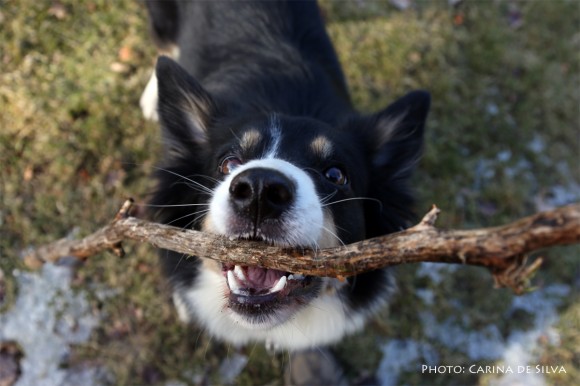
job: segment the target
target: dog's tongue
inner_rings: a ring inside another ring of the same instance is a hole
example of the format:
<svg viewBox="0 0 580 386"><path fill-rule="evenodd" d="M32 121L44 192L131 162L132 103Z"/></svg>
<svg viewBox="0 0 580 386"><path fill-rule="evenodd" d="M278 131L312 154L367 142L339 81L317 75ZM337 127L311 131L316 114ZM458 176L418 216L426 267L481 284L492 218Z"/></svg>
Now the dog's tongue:
<svg viewBox="0 0 580 386"><path fill-rule="evenodd" d="M273 287L280 278L285 275L285 272L272 269L268 269L256 267L247 267L245 273L246 279L246 283L250 288L259 289L267 289Z"/></svg>

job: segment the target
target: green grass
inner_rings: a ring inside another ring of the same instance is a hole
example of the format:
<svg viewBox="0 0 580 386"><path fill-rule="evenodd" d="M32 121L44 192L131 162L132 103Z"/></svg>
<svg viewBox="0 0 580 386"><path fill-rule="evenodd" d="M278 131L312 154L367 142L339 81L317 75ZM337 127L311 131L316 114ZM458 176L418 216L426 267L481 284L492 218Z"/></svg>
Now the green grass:
<svg viewBox="0 0 580 386"><path fill-rule="evenodd" d="M390 100L415 87L432 91L433 107L428 126L425 154L415 179L421 214L434 202L443 209L440 225L466 228L499 224L536 211L538 202L549 200L553 186L569 187L580 182L578 163L580 7L576 1L465 2L453 9L444 1L416 1L416 8L400 12L384 1L337 2L326 0L321 5L351 88L353 101L364 112L382 109ZM153 187L148 177L159 153L159 134L156 125L143 120L137 101L148 79L156 53L148 39L145 9L138 1L0 1L0 267L8 274L21 264L19 258L22 249L71 234L85 235L108 221L128 195L144 202ZM172 379L190 380L192 373L215 382L220 360L232 350L176 320L164 282L157 272L155 251L145 246L131 246L123 261L107 254L92 259L77 272L78 287L105 286L119 290L117 296L92 302L107 316L89 343L78 348L74 360L94 359L110 368L119 384L153 384ZM391 338L423 338L416 316L421 309L413 292L415 288L430 288L436 292L438 318L455 311L453 303L463 304L474 326L496 323L503 332L529 323L525 315L516 321L501 319L511 295L504 290L494 291L488 274L480 270L460 270L440 287L415 277L415 267L400 268L400 292L390 311L369 326L365 333L347 339L336 350L351 378L374 372L382 355L374 342ZM567 341L559 347L547 347L544 361L579 368L578 339L578 298L572 295L562 309L561 334ZM548 262L534 283L541 286L553 283L575 284L579 267L579 248L562 248L544 253ZM248 347L250 363L239 379L240 384L280 382L287 355L270 356L260 347ZM523 24L517 27L509 24L510 4L517 6ZM462 358L441 348L441 360L448 363ZM409 383L428 382L415 372L404 375ZM577 372L551 381L563 384L578 377ZM472 383L473 379L452 378L443 381ZM542 151L534 151L532 143L541 143ZM363 356L349 354L353 352L369 352Z"/></svg>

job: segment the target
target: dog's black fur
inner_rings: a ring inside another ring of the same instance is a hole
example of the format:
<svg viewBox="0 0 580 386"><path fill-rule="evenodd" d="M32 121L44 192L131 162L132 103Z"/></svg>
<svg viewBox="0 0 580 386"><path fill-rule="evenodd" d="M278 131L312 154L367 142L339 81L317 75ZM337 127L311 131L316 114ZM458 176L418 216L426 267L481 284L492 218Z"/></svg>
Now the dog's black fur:
<svg viewBox="0 0 580 386"><path fill-rule="evenodd" d="M376 114L368 116L357 113L351 103L343 73L315 1L231 2L148 1L147 5L151 18L151 31L160 48L178 47L178 64L168 58L160 57L156 69L159 91L158 109L165 146L164 158L156 175L159 187L150 204L160 206L153 211L155 220L178 226L212 231L216 228L209 215L196 215L201 207L176 205L210 203L215 190L226 177L223 166L231 158L244 164L262 157L273 147L276 157L304 171L314 184L318 201L343 202L324 207L325 219L329 219L340 242L349 243L399 230L407 226L411 218L412 197L409 191L408 180L422 148L424 123L429 109L430 95L423 91L413 91ZM383 303L391 284L383 269L347 279L347 283L328 284L317 278L307 278L304 294L300 294L297 309L291 313L290 320L317 298L334 295L339 300L346 319L359 315L364 319ZM210 269L199 259L164 250L162 258L164 269L178 294L199 285L201 271ZM224 288L214 288L223 297L223 309L238 312L259 326L268 317L257 314L270 312L268 303L258 312L232 301L224 281ZM243 325L239 331L212 331L211 322L202 316L204 306L178 296L177 301L186 314L201 321L213 333L229 341L228 334L245 334ZM361 326L358 322L356 328L348 328L328 338L318 339L314 333L301 344L281 343L273 339L274 344L291 349L328 343ZM318 154L311 152L318 137L330 144ZM252 149L240 148L241 137L257 139ZM231 340L236 343L270 338L266 335ZM262 237L273 244L287 245L275 236ZM274 311L287 305L281 301L270 306ZM308 323L327 323L312 316ZM274 325L287 323L280 316ZM255 227L265 226L252 218ZM335 243L317 245L324 247L338 244L335 237ZM274 126L279 132L276 136L270 132ZM297 247L317 247L314 245L293 245ZM288 190L294 192L293 182Z"/></svg>

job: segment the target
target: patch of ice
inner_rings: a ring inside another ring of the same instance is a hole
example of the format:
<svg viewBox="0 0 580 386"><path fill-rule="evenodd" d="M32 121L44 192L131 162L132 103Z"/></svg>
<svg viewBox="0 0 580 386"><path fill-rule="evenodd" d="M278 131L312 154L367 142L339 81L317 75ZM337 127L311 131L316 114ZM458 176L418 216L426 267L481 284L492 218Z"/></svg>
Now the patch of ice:
<svg viewBox="0 0 580 386"><path fill-rule="evenodd" d="M406 10L410 8L413 4L413 1L411 0L390 0L390 3L398 9L401 10Z"/></svg>
<svg viewBox="0 0 580 386"><path fill-rule="evenodd" d="M451 318L439 323L432 314L428 312L421 312L420 316L425 334L429 338L448 348L464 353L469 359L474 361L483 360L491 360L500 357L503 351L504 345L503 339L499 330L495 325L489 325L479 330L466 329Z"/></svg>
<svg viewBox="0 0 580 386"><path fill-rule="evenodd" d="M495 165L495 161L487 159L479 159L475 167L473 189L476 191L480 191L486 184L486 182L491 180L496 177Z"/></svg>
<svg viewBox="0 0 580 386"><path fill-rule="evenodd" d="M53 385L77 385L81 379L83 385L95 385L103 383L98 379L104 375L96 368L68 369L62 368L70 351L70 345L84 342L88 340L92 331L98 322L98 318L92 314L84 293L80 292L75 293L71 288L71 267L45 264L40 272L33 273L29 272L13 271L18 287L18 296L10 311L0 315L0 340L12 340L18 342L24 352L24 357L20 362L22 373L17 383L18 386Z"/></svg>
<svg viewBox="0 0 580 386"><path fill-rule="evenodd" d="M500 162L506 162L510 160L512 156L512 152L509 150L505 150L501 151L496 155L496 159Z"/></svg>
<svg viewBox="0 0 580 386"><path fill-rule="evenodd" d="M514 297L512 304L512 309L521 309L537 315L548 314L555 314L555 309L570 293L571 289L568 285L560 284L554 284L544 288L541 290L535 291L519 296ZM536 320L536 324L540 323L541 321ZM538 312L542 310L545 312Z"/></svg>
<svg viewBox="0 0 580 386"><path fill-rule="evenodd" d="M498 115L500 111L498 106L497 104L493 102L489 102L486 106L486 112L487 112L489 116L496 116Z"/></svg>
<svg viewBox="0 0 580 386"><path fill-rule="evenodd" d="M230 357L225 358L222 362L220 366L219 371L220 377L223 383L229 384L233 383L236 377L242 372L246 365L248 361L248 357L244 355L236 353Z"/></svg>
<svg viewBox="0 0 580 386"><path fill-rule="evenodd" d="M558 321L557 308L572 291L569 285L555 284L518 297L514 297L510 309L505 313L507 318L514 310L522 310L531 314L533 318L533 327L526 330L512 329L506 338L495 324L490 324L474 330L469 314L465 312L465 305L448 303L456 312L444 321L437 321L432 312L426 311L418 313L426 339L420 343L412 340L393 340L385 342L382 346L383 357L376 374L382 385L395 385L402 371L420 371L421 365L439 366L439 359L435 347L442 346L465 355L467 361L474 363L478 361L491 361L516 370L520 366L536 366L541 352L540 337L547 338L551 344L559 345L560 337L554 325ZM504 386L511 385L523 385L544 386L547 382L542 374L519 372L503 374L490 381L490 385ZM416 272L420 276L428 276L436 284L445 279L444 273L439 264L425 264ZM431 297L427 290L418 290L417 295L425 301L425 305L429 307Z"/></svg>
<svg viewBox="0 0 580 386"><path fill-rule="evenodd" d="M532 172L532 165L530 161L524 158L520 158L513 166L504 167L504 174L510 178L513 178L517 176L524 176L526 180L536 184L536 179Z"/></svg>
<svg viewBox="0 0 580 386"><path fill-rule="evenodd" d="M433 366L437 364L439 360L436 351L428 344L414 341L410 339L404 340L392 340L383 345L381 349L383 356L377 371L377 376L381 385L386 386L395 385L399 384L398 379L401 372L416 369L418 372L422 364Z"/></svg>
<svg viewBox="0 0 580 386"><path fill-rule="evenodd" d="M417 296L422 300L425 305L429 306L434 304L434 299L435 295L433 291L428 289L417 289L416 292Z"/></svg>
<svg viewBox="0 0 580 386"><path fill-rule="evenodd" d="M451 272L454 272L458 267L457 265L453 265L436 263L421 263L417 272L418 277L426 277L430 279L435 284L439 284L443 280L445 275Z"/></svg>
<svg viewBox="0 0 580 386"><path fill-rule="evenodd" d="M187 386L188 384L184 382L180 381L172 380L165 383L165 386Z"/></svg>
<svg viewBox="0 0 580 386"><path fill-rule="evenodd" d="M537 135L535 135L533 139L529 142L527 146L529 150L533 151L534 153L539 154L543 152L546 147L545 141L544 140L541 136Z"/></svg>
<svg viewBox="0 0 580 386"><path fill-rule="evenodd" d="M545 336L553 343L559 342L559 333L552 327L558 320L556 309L563 299L570 294L570 286L554 284L541 291L536 291L514 298L511 309L522 309L535 315L534 328L527 331L516 331L510 334L505 350L501 359L504 364L513 368L520 366L534 365L540 355L538 342L540 337ZM490 383L491 385L504 386L519 384L542 386L546 384L545 378L541 373L531 372L507 373Z"/></svg>
<svg viewBox="0 0 580 386"><path fill-rule="evenodd" d="M552 197L548 200L552 206L561 206L572 203L580 199L580 185L576 184L573 186L568 187L560 186L556 186L552 187L551 192Z"/></svg>

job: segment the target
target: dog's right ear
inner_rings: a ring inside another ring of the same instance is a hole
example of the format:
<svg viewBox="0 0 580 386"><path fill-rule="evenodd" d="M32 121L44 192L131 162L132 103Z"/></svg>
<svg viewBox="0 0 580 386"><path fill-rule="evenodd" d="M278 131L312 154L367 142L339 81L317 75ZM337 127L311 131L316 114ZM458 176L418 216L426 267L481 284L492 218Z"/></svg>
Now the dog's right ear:
<svg viewBox="0 0 580 386"><path fill-rule="evenodd" d="M156 67L156 74L158 85L158 112L163 131L164 141L170 152L180 154L186 154L193 147L204 145L208 140L208 128L217 111L216 104L208 92L174 60L164 56L159 56Z"/></svg>

